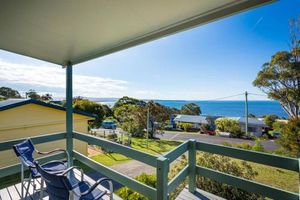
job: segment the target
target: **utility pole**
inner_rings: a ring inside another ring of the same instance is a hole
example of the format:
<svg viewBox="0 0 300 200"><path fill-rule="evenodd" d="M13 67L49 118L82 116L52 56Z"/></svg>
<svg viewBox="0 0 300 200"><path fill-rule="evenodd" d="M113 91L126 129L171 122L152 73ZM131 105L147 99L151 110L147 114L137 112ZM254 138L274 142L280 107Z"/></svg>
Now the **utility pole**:
<svg viewBox="0 0 300 200"><path fill-rule="evenodd" d="M149 131L149 121L150 115L149 106L147 109L147 128L146 141L146 146L148 149L148 145Z"/></svg>
<svg viewBox="0 0 300 200"><path fill-rule="evenodd" d="M246 90L245 95L245 116L246 114L245 119L246 119L245 124L245 132L248 137L248 93Z"/></svg>

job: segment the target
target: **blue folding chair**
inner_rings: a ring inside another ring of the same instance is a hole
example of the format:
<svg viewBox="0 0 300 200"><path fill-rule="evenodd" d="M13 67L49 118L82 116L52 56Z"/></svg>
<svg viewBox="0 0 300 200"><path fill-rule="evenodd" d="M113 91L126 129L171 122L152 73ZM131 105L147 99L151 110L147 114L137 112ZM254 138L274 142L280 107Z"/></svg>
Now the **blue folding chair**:
<svg viewBox="0 0 300 200"><path fill-rule="evenodd" d="M27 139L20 143L13 146L14 151L18 158L20 159L21 163L21 195L22 199L27 197L29 189L31 183L33 183L33 192L37 191L36 188L35 180L40 177L41 177L40 173L38 172L34 163L34 159L33 154L35 152L38 154L43 155L47 155L56 152L64 151L66 154L69 161L69 156L66 150L60 149L56 149L49 152L41 152L35 149L33 144L31 140ZM51 172L56 173L60 172L68 168L68 165L66 161L52 161L43 165L44 169ZM25 166L29 168L30 174L28 178L24 179L24 170ZM43 179L41 179L41 181L40 198L44 197L43 196ZM27 188L25 185L25 181L29 182L28 183ZM24 193L24 186L26 190L25 196Z"/></svg>
<svg viewBox="0 0 300 200"><path fill-rule="evenodd" d="M108 182L109 184L110 196L110 200L113 200L113 184L111 179L106 178L102 178L98 180L92 187L89 183L83 180L83 172L80 168L75 166L71 167L64 171L60 173L56 173L50 172L45 170L45 165L40 166L36 161L35 163L36 168L41 175L46 184L46 190L49 196L49 199L54 200L98 200L102 198L106 193L107 195L107 190L102 191L96 187L104 182ZM81 180L76 180L73 169L78 169L81 173Z"/></svg>

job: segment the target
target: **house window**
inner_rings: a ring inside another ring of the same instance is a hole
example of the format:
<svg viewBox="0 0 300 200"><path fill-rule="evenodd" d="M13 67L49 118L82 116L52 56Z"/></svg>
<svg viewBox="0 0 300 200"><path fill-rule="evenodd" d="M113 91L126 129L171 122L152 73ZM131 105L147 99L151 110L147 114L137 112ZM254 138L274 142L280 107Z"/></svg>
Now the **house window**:
<svg viewBox="0 0 300 200"><path fill-rule="evenodd" d="M248 132L256 132L256 127L248 127Z"/></svg>

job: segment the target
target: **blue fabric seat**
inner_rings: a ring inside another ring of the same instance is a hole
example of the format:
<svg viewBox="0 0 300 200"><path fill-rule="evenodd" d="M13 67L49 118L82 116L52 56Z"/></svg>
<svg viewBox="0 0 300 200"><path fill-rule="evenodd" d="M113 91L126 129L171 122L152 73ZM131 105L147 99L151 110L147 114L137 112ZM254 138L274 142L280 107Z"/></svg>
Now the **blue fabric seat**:
<svg viewBox="0 0 300 200"><path fill-rule="evenodd" d="M83 172L80 168L75 166L71 167L64 171L60 173L53 173L45 170L44 165L40 166L36 161L35 164L36 168L41 175L46 184L46 190L51 200L64 200L68 199L77 200L97 200L102 198L108 191L101 191L96 187L104 182L108 182L110 191L110 199L113 200L113 185L111 180L107 178L102 178L97 181L94 185L91 185L87 182L83 180ZM75 169L79 169L81 173L81 181L76 179L73 170ZM78 181L75 181L71 179L75 179Z"/></svg>
<svg viewBox="0 0 300 200"><path fill-rule="evenodd" d="M61 149L56 149L49 152L41 152L37 150L36 150L31 140L27 139L20 143L13 146L14 151L18 158L20 159L21 163L21 194L22 198L26 198L28 194L29 187L31 182L33 182L34 190L35 192L35 179L41 177L40 173L38 172L34 163L35 160L33 155L34 153L35 152L41 155L46 155L57 152L61 151L62 152L66 152L65 150ZM44 169L48 171L54 173L56 173L64 170L67 169L68 165L67 161L52 161L43 165ZM25 179L24 178L24 168L25 166L29 168L30 174L29 178ZM42 180L42 184L40 196L41 198L43 195L42 188L43 190L43 182ZM28 184L26 188L24 182L28 180ZM24 186L26 190L25 197L24 195Z"/></svg>

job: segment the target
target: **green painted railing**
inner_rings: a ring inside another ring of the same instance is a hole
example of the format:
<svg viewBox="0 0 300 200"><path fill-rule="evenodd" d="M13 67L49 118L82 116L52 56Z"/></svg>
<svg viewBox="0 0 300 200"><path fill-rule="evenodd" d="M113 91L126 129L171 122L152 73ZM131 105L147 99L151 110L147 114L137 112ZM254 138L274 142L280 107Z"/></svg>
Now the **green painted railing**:
<svg viewBox="0 0 300 200"><path fill-rule="evenodd" d="M275 199L289 199L294 200L299 199L299 194L287 191L228 174L211 169L196 165L196 152L199 151L222 155L266 165L293 171L299 172L299 164L298 159L283 157L264 153L256 152L219 145L200 142L193 140L186 141L171 151L159 157L154 156L104 139L82 133L74 132L72 138L91 144L100 146L104 148L127 156L156 168L157 178L157 187L155 188L148 186L97 162L74 150L72 152L74 158L79 160L86 164L95 170L112 179L152 199L156 199L163 200L168 199L168 195L177 188L179 184L183 182L188 176L189 191L193 193L196 188L196 176L199 175L205 177L230 185L235 186L246 191L259 194ZM170 164L187 152L188 154L188 165L183 168L173 179L168 182L168 175ZM67 138L65 133L58 133L32 137L33 144L38 144ZM0 169L0 178L20 171L20 164L11 166ZM12 145L24 140L22 139L0 142L0 151L12 149ZM64 158L66 156L62 153L39 159L42 161Z"/></svg>
<svg viewBox="0 0 300 200"><path fill-rule="evenodd" d="M60 140L65 139L65 133L55 133L51 134L47 134L39 136L35 136L30 138L34 144L39 144ZM10 175L20 172L21 166L20 164L16 164L14 165L9 166L2 168L0 168L0 178ZM13 149L13 145L17 144L23 141L28 138L23 138L21 139L20 139L5 141L0 142L0 151L11 150ZM66 157L65 153L59 153L57 154L53 154L49 156L45 156L38 159L37 160L42 163L47 162L53 160L58 160L62 159Z"/></svg>

